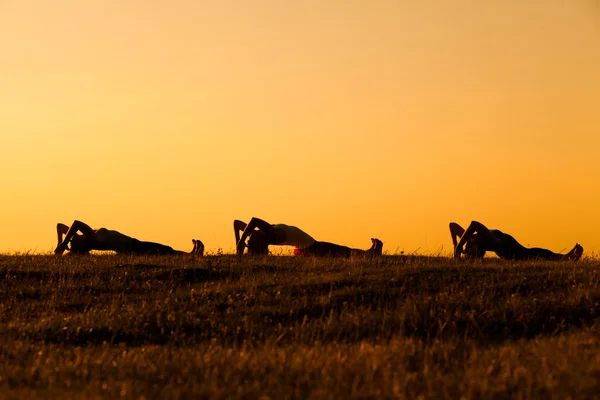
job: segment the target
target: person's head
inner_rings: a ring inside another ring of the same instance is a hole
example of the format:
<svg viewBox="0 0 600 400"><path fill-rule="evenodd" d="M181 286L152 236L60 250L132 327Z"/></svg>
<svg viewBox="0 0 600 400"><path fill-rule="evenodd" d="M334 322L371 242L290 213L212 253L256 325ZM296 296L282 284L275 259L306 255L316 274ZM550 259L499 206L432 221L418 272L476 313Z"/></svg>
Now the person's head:
<svg viewBox="0 0 600 400"><path fill-rule="evenodd" d="M464 252L467 258L473 260L485 257L486 250L480 244L477 235L473 235L466 243Z"/></svg>
<svg viewBox="0 0 600 400"><path fill-rule="evenodd" d="M93 249L90 240L86 237L82 235L76 235L71 238L70 243L69 251L74 254L86 254Z"/></svg>
<svg viewBox="0 0 600 400"><path fill-rule="evenodd" d="M257 230L252 232L248 240L248 255L268 255L268 250L269 242L267 233Z"/></svg>

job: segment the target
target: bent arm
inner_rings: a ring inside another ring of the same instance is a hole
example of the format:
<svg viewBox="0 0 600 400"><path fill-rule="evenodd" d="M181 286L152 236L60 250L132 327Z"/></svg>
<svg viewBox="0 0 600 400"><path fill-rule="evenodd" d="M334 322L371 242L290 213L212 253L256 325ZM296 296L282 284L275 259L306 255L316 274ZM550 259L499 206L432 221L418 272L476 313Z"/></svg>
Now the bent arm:
<svg viewBox="0 0 600 400"><path fill-rule="evenodd" d="M488 228L481 223L476 221L472 221L469 226L461 237L458 243L455 248L455 252L454 257L458 258L463 251L463 247L466 242L473 237L474 234L477 233L481 243L486 251L487 250L496 251L499 245L499 241L492 233Z"/></svg>
<svg viewBox="0 0 600 400"><path fill-rule="evenodd" d="M58 223L56 228L57 232L58 242L57 244L60 244L63 240L63 235L64 235L68 232L69 228L70 227L66 225L61 223Z"/></svg>
<svg viewBox="0 0 600 400"><path fill-rule="evenodd" d="M65 237L55 250L55 254L62 254L67 248L69 242L73 236L80 232L90 240L96 241L96 235L94 230L89 226L81 221L75 220L71 226L69 227ZM57 229L58 232L58 226Z"/></svg>
<svg viewBox="0 0 600 400"><path fill-rule="evenodd" d="M274 229L272 225L265 221L255 217L253 217L244 229L242 234L237 243L237 254L240 255L243 253L245 241L252 232L256 229L260 230L266 233L268 236L269 243L275 241Z"/></svg>
<svg viewBox="0 0 600 400"><path fill-rule="evenodd" d="M240 220L234 220L234 225L233 223L236 242L236 247L239 242L240 238L240 232L242 232L246 229L247 225L246 223Z"/></svg>
<svg viewBox="0 0 600 400"><path fill-rule="evenodd" d="M462 252L465 243L476 233L482 230L488 230L484 225L476 221L472 221L468 227L461 236L459 241L455 248L455 258L459 257Z"/></svg>
<svg viewBox="0 0 600 400"><path fill-rule="evenodd" d="M458 238L462 237L464 235L465 231L460 225L454 222L449 223L449 227L452 239L453 244L453 248L456 248L458 242L457 239Z"/></svg>

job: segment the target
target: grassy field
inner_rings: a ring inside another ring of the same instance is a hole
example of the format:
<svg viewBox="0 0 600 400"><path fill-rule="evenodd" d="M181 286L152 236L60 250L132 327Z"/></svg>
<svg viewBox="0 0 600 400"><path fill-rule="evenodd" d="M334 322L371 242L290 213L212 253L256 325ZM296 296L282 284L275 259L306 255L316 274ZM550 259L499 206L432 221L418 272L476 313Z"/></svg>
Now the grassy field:
<svg viewBox="0 0 600 400"><path fill-rule="evenodd" d="M577 263L507 262L490 258L474 265L443 258L388 256L375 260L308 259L288 257L236 258L232 256L147 258L123 256L1 256L0 261L0 397L124 398L418 398L596 398L600 390L600 261L586 260Z"/></svg>

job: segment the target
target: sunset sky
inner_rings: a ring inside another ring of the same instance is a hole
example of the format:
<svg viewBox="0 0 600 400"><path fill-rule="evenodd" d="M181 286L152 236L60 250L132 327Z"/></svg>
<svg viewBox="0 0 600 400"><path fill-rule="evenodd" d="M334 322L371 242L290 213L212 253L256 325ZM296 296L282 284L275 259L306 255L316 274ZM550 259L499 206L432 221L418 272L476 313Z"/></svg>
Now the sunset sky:
<svg viewBox="0 0 600 400"><path fill-rule="evenodd" d="M589 254L600 251L600 2L593 0L326 0L170 0L0 0L0 252L50 252L56 245L55 223L80 219L97 228L115 229L132 236L190 251L192 238L202 239L208 250L234 251L233 220L258 216L270 222L296 225L318 239L366 249L372 236L382 239L385 251L429 254L452 251L448 222L455 221L466 227L472 219L511 234L524 245L566 251L579 241Z"/></svg>

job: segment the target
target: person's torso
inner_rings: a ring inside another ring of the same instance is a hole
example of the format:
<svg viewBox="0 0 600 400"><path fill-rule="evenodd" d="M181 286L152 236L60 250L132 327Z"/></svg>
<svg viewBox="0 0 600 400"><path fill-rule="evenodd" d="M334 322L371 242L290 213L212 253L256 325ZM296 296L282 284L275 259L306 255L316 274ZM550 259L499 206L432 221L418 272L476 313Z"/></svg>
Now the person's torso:
<svg viewBox="0 0 600 400"><path fill-rule="evenodd" d="M526 253L527 249L519 243L510 235L494 229L489 231L500 241L500 246L494 250L498 257L506 259L520 259L526 257Z"/></svg>
<svg viewBox="0 0 600 400"><path fill-rule="evenodd" d="M309 235L300 229L296 227L283 224L278 224L273 227L280 230L285 234L283 240L279 245L285 245L294 246L300 249L304 249L309 247L315 243L315 240Z"/></svg>
<svg viewBox="0 0 600 400"><path fill-rule="evenodd" d="M109 230L105 228L101 228L96 231L96 238L98 242L99 247L103 248L100 250L111 250L123 253L130 252L132 248L133 244L133 238L114 230Z"/></svg>

